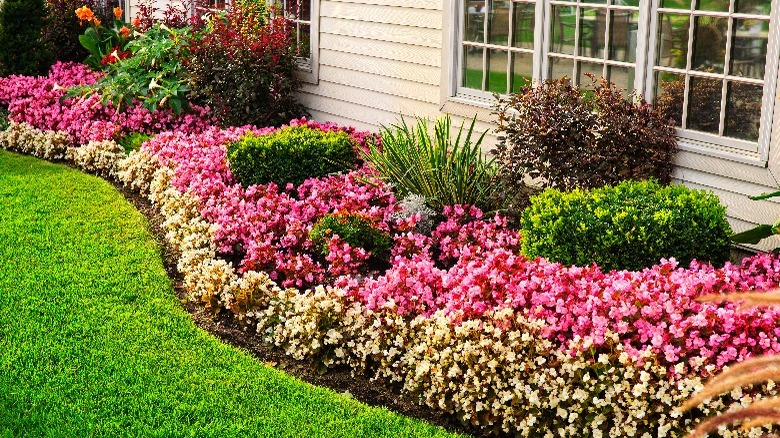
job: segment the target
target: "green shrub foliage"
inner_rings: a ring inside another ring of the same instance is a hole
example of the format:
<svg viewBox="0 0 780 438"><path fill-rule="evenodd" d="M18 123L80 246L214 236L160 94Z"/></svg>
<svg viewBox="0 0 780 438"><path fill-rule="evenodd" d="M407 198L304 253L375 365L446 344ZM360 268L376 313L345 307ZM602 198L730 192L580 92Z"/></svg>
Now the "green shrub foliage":
<svg viewBox="0 0 780 438"><path fill-rule="evenodd" d="M388 254L391 246L391 239L388 233L378 229L370 216L358 213L338 212L323 217L315 223L309 235L314 244L322 249L323 254L328 255L328 242L334 235L338 235L341 240L356 248L362 248L371 252L373 256L381 258Z"/></svg>
<svg viewBox="0 0 780 438"><path fill-rule="evenodd" d="M522 183L524 175L540 179L541 186L569 190L575 188L587 189L616 184L625 180L642 180L652 177L664 184L670 181L673 154L676 148L675 129L661 113L632 94L627 98L614 85L603 79L584 89L571 85L564 79L524 87L516 94L498 101L495 112L498 116L499 142L495 150L503 179L511 184Z"/></svg>
<svg viewBox="0 0 780 438"><path fill-rule="evenodd" d="M117 143L124 148L126 152L130 152L134 150L138 150L143 143L151 139L152 135L142 133L138 132L132 132L118 139Z"/></svg>
<svg viewBox="0 0 780 438"><path fill-rule="evenodd" d="M0 76L7 76L12 74L33 75L43 75L51 65L52 59L50 52L42 37L42 32L45 22L46 10L44 0L4 0L0 8Z"/></svg>
<svg viewBox="0 0 780 438"><path fill-rule="evenodd" d="M10 113L6 107L0 106L0 131L5 131L10 125L10 121L9 117Z"/></svg>
<svg viewBox="0 0 780 438"><path fill-rule="evenodd" d="M288 183L299 184L310 177L320 177L332 173L346 171L354 167L356 158L355 148L348 134L341 132L326 132L306 127L290 126L269 134L257 136L249 133L239 141L229 146L228 156L231 170L235 178L246 186L274 182L283 187Z"/></svg>
<svg viewBox="0 0 780 438"><path fill-rule="evenodd" d="M713 193L691 189L678 185L661 186L655 181L632 182L627 181L613 187L609 186L589 191L575 190L570 192L548 189L531 199L531 204L522 215L522 252L530 258L539 256L568 265L586 266L595 263L606 269L623 269L638 270L655 264L662 258L674 257L685 266L694 259L719 265L728 260L730 249L729 237L731 230L725 218L725 209Z"/></svg>

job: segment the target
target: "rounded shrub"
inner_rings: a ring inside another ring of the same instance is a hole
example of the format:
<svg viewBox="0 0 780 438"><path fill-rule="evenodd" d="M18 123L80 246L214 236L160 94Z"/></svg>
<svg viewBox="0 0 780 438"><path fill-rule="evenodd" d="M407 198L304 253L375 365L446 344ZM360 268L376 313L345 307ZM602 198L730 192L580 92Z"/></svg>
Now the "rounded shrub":
<svg viewBox="0 0 780 438"><path fill-rule="evenodd" d="M606 270L617 269L639 270L657 263L660 259L673 257L685 265L694 259L719 265L728 260L730 251L729 237L731 230L725 218L725 209L714 194L677 185L661 186L655 181L627 181L615 186L608 186L590 191L576 190L570 192L548 189L531 199L531 204L522 215L522 252L529 258L541 257L568 265L586 266L595 263Z"/></svg>
<svg viewBox="0 0 780 438"><path fill-rule="evenodd" d="M234 177L245 186L274 182L282 186L288 183L299 184L308 178L324 176L331 173L346 171L355 166L356 154L353 143L348 134L343 132L327 132L306 127L290 126L269 134L259 135L248 134L239 141L230 145L228 151L228 156L231 170Z"/></svg>
<svg viewBox="0 0 780 438"><path fill-rule="evenodd" d="M375 222L370 216L358 213L344 212L338 212L326 215L316 222L309 235L310 238L316 246L321 248L323 253L327 255L329 251L328 242L334 235L338 235L340 239L353 247L359 247L371 252L375 257L381 257L389 252L391 244L391 239L388 233L378 229Z"/></svg>

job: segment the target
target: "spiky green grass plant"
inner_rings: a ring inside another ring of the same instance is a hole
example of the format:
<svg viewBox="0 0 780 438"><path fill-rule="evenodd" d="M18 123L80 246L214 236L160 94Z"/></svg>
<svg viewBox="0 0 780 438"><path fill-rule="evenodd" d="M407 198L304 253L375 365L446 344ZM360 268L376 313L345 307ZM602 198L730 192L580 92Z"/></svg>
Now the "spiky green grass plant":
<svg viewBox="0 0 780 438"><path fill-rule="evenodd" d="M144 218L106 182L62 166L0 151L0 437L174 436L353 437L447 436L441 429L351 400L331 391L305 384L261 363L198 329L176 298L161 262L159 250Z"/></svg>
<svg viewBox="0 0 780 438"><path fill-rule="evenodd" d="M475 132L475 118L466 129L462 123L455 136L450 116L436 120L432 136L426 119L417 118L415 126L409 126L402 117L400 124L381 128L382 147L374 145L363 156L378 171L379 177L393 185L402 197L412 193L424 197L430 207L439 212L447 205L464 204L475 205L486 211L494 210L496 197L502 189L495 178L497 169L492 158L488 158L481 153L481 145L487 132L480 134Z"/></svg>

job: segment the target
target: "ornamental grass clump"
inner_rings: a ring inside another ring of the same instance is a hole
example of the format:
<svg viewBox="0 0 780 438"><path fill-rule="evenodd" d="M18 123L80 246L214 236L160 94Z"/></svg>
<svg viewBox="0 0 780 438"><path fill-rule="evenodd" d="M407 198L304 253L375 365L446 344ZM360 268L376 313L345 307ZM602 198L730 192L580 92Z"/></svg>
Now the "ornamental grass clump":
<svg viewBox="0 0 780 438"><path fill-rule="evenodd" d="M288 183L299 185L306 179L325 176L332 173L343 172L354 168L356 157L355 146L347 133L335 131L328 132L303 126L289 126L274 132L262 135L247 134L240 141L233 143L229 146L228 158L233 176L245 186L273 183L283 187Z"/></svg>
<svg viewBox="0 0 780 438"><path fill-rule="evenodd" d="M577 190L566 193L552 188L532 198L530 207L523 213L521 224L523 237L522 251L528 258L541 257L568 265L587 266L595 264L606 270L615 269L640 270L657 263L662 258L674 258L684 265L695 259L721 265L729 258L730 246L729 237L731 230L725 218L725 209L714 194L690 189L680 185L662 186L653 181L634 182L629 180L614 187L609 186L589 191Z"/></svg>
<svg viewBox="0 0 780 438"><path fill-rule="evenodd" d="M495 201L503 188L497 182L495 177L498 169L494 159L487 159L480 151L486 133L477 136L474 118L466 131L462 124L454 137L450 116L435 121L432 137L426 120L418 117L416 125L410 127L403 118L400 125L381 128L381 146L373 145L362 155L374 167L381 179L392 184L403 198L411 194L422 196L431 208L440 213L445 206L464 205L473 205L485 211L494 211L497 207Z"/></svg>
<svg viewBox="0 0 780 438"><path fill-rule="evenodd" d="M659 111L632 93L627 99L616 86L605 80L596 83L595 78L589 89L573 86L565 78L524 87L517 93L498 100L495 112L498 117L499 142L495 150L497 161L501 166L501 177L509 185L521 184L526 175L536 179L541 186L569 190L576 188L587 189L616 184L625 180L642 180L652 177L664 184L669 183L672 167L672 157L676 147L675 129Z"/></svg>

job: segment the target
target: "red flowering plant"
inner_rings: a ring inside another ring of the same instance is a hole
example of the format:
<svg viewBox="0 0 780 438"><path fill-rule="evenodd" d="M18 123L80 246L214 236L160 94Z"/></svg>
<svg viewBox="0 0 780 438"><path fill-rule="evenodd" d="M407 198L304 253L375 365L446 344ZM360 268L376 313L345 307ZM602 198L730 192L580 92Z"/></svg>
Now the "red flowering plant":
<svg viewBox="0 0 780 438"><path fill-rule="evenodd" d="M207 24L190 42L184 63L189 73L189 85L192 91L194 101L210 107L223 126L239 126L249 124L257 126L277 126L303 114L303 107L295 101L294 93L301 85L295 74L297 68L295 44L291 28L284 18L270 19L265 8L237 2L224 13L211 15Z"/></svg>
<svg viewBox="0 0 780 438"><path fill-rule="evenodd" d="M83 6L74 11L80 22L91 24L83 34L79 36L79 41L91 54L83 62L96 70L102 70L106 66L122 59L127 59L132 52L124 49L133 36L132 27L122 20L124 11L120 8L114 8L114 22L112 27L103 26L102 22L88 6Z"/></svg>

